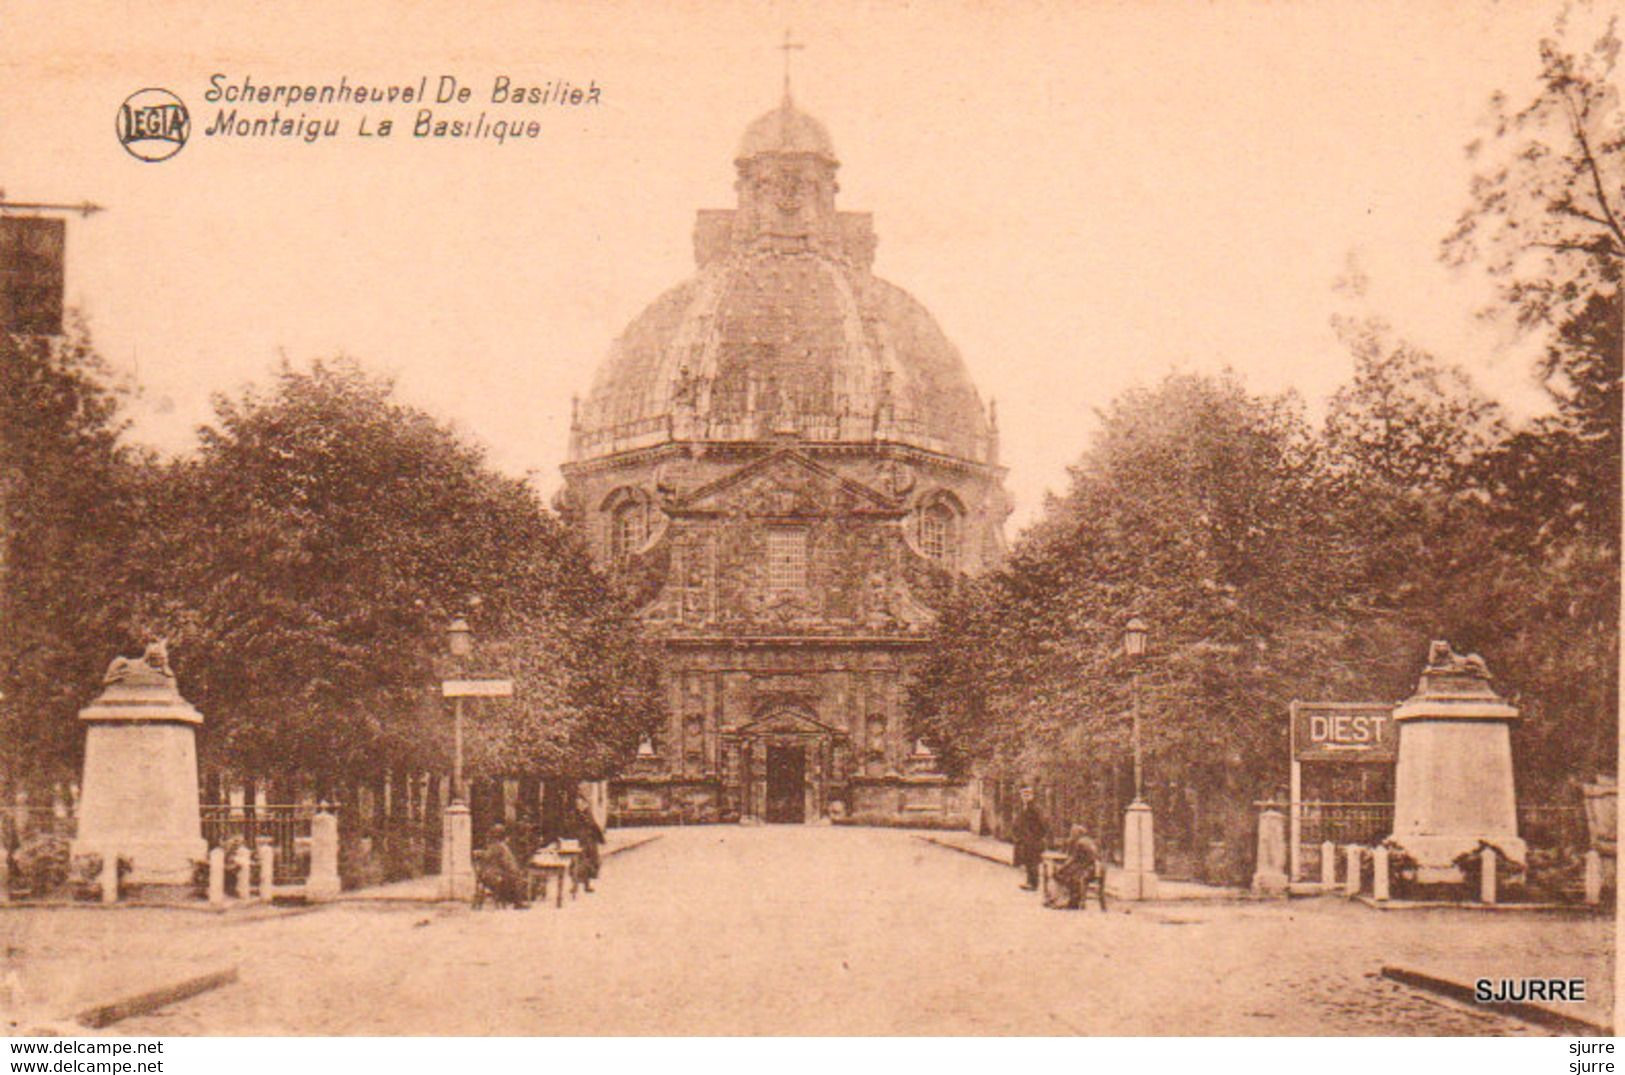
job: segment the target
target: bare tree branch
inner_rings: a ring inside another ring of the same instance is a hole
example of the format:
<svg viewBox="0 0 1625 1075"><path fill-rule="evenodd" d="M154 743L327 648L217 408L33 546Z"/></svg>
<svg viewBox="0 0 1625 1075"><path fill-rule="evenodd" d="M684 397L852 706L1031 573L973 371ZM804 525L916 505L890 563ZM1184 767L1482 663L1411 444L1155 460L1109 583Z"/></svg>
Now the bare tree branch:
<svg viewBox="0 0 1625 1075"><path fill-rule="evenodd" d="M1572 98L1566 81L1563 90L1563 99L1568 109L1571 127L1581 150L1583 160L1591 178L1595 195L1607 226L1613 234L1615 243L1625 249L1625 231L1610 205L1599 165L1593 152L1582 121L1582 116Z"/></svg>

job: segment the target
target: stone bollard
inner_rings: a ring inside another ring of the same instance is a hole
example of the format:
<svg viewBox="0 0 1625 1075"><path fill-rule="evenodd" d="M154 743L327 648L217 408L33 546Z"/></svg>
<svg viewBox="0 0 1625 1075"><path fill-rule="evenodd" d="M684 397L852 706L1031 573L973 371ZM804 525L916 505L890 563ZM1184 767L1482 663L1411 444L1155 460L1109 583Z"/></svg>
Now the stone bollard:
<svg viewBox="0 0 1625 1075"><path fill-rule="evenodd" d="M1288 895L1288 878L1286 872L1286 818L1275 802L1254 804L1260 807L1256 867L1251 886L1253 895L1284 898Z"/></svg>
<svg viewBox="0 0 1625 1075"><path fill-rule="evenodd" d="M307 897L312 900L332 900L340 894L341 882L338 865L339 853L338 820L324 801L312 819L310 872L305 889Z"/></svg>
<svg viewBox="0 0 1625 1075"><path fill-rule="evenodd" d="M210 849L208 855L208 885L207 898L210 906L222 906L225 901L225 853L224 848L217 846Z"/></svg>
<svg viewBox="0 0 1625 1075"><path fill-rule="evenodd" d="M252 898L252 854L246 846L239 846L233 855L233 860L237 873L238 880L236 894L239 899L248 900Z"/></svg>
<svg viewBox="0 0 1625 1075"><path fill-rule="evenodd" d="M1321 857L1321 883L1324 888L1329 890L1336 887L1336 848L1334 843L1330 841L1324 841L1320 847Z"/></svg>
<svg viewBox="0 0 1625 1075"><path fill-rule="evenodd" d="M267 840L259 845L257 849L260 882L258 890L259 898L269 903L273 898L275 849L273 844Z"/></svg>
<svg viewBox="0 0 1625 1075"><path fill-rule="evenodd" d="M1480 901L1486 904L1495 904L1497 900L1497 853L1493 848L1485 847L1480 853Z"/></svg>
<svg viewBox="0 0 1625 1075"><path fill-rule="evenodd" d="M1362 848L1358 845L1351 844L1345 846L1346 868L1344 891L1346 896L1351 897L1358 895L1361 889L1362 855Z"/></svg>
<svg viewBox="0 0 1625 1075"><path fill-rule="evenodd" d="M1600 904L1604 885L1603 862L1601 854L1594 849L1587 852L1584 858L1584 899L1586 904L1595 906Z"/></svg>
<svg viewBox="0 0 1625 1075"><path fill-rule="evenodd" d="M1127 807L1124 818L1123 869L1121 874L1122 890L1121 900L1152 900L1157 898L1157 878L1155 865L1154 818L1149 805L1137 799Z"/></svg>
<svg viewBox="0 0 1625 1075"><path fill-rule="evenodd" d="M467 902L472 900L475 893L475 881L472 863L472 836L471 817L468 807L460 801L454 801L445 812L446 825L445 829L448 847L448 867L442 878L441 899Z"/></svg>
<svg viewBox="0 0 1625 1075"><path fill-rule="evenodd" d="M118 870L118 856L116 852L104 852L101 858L100 884L101 900L103 904L115 904L119 897Z"/></svg>
<svg viewBox="0 0 1625 1075"><path fill-rule="evenodd" d="M1378 846L1373 851L1373 897L1376 901L1385 902L1390 898L1389 887L1389 849L1384 846Z"/></svg>

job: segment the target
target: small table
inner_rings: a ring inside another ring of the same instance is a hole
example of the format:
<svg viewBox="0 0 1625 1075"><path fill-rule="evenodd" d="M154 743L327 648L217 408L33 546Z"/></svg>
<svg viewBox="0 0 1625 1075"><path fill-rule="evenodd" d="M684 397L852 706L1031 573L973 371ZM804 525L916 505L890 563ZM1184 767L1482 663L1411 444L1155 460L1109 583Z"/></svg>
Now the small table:
<svg viewBox="0 0 1625 1075"><path fill-rule="evenodd" d="M550 876L556 875L557 883L556 906L562 907L565 881L570 871L570 862L565 856L550 851L542 851L533 856L528 865L527 870L529 890L528 895L534 900L539 886L543 901L546 897L547 881Z"/></svg>
<svg viewBox="0 0 1625 1075"><path fill-rule="evenodd" d="M575 840L562 840L556 854L566 863L569 877L571 881L570 891L571 899L575 898L581 883L580 864L583 853L579 842Z"/></svg>

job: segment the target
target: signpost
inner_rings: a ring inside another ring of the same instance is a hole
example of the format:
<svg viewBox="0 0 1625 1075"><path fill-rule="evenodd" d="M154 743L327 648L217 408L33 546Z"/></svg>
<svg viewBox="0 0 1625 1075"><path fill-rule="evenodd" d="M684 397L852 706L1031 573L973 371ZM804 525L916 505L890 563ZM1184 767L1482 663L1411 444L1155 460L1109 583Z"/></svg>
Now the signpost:
<svg viewBox="0 0 1625 1075"><path fill-rule="evenodd" d="M454 764L451 802L445 812L442 837L443 859L442 898L463 901L471 899L476 891L472 863L472 826L463 780L463 698L509 698L515 693L512 679L475 677L443 680L441 696L453 699L454 715Z"/></svg>
<svg viewBox="0 0 1625 1075"><path fill-rule="evenodd" d="M1300 875L1302 823L1302 762L1378 763L1393 764L1397 757L1398 729L1393 720L1393 705L1378 703L1309 703L1294 701L1290 704L1290 746L1291 750L1289 836L1290 879L1297 880Z"/></svg>
<svg viewBox="0 0 1625 1075"><path fill-rule="evenodd" d="M478 697L512 697L515 691L512 679L449 679L442 682L442 696L449 698Z"/></svg>
<svg viewBox="0 0 1625 1075"><path fill-rule="evenodd" d="M464 799L463 778L463 699L474 697L493 698L513 696L514 687L512 679L492 678L470 678L466 679L450 679L442 681L442 696L453 700L454 710L454 751L453 796L458 799Z"/></svg>

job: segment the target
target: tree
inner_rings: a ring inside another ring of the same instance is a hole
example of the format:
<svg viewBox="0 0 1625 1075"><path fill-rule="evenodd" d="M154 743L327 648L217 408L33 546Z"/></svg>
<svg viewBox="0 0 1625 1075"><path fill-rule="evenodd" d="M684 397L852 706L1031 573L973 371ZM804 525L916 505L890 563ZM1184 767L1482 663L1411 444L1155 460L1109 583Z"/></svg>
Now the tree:
<svg viewBox="0 0 1625 1075"><path fill-rule="evenodd" d="M1617 544L1620 525L1622 365L1618 292L1605 296L1594 296L1579 314L1556 331L1541 364L1542 381L1554 403L1555 412L1537 418L1480 458L1475 476L1499 511L1505 546L1529 555L1560 559L1567 544L1577 540Z"/></svg>
<svg viewBox="0 0 1625 1075"><path fill-rule="evenodd" d="M1620 48L1616 15L1585 3L1566 8L1552 36L1541 42L1541 88L1524 108L1509 112L1504 96L1494 99L1494 138L1469 147L1475 158L1491 161L1470 187L1471 202L1442 246L1444 258L1454 264L1479 263L1499 285L1502 304L1485 312L1543 334L1547 346L1536 371L1555 408L1483 455L1474 476L1490 509L1476 595L1482 619L1500 620L1497 659L1506 681L1517 686L1529 717L1519 741L1528 773L1545 782L1591 769L1614 769L1617 729L1622 338L1621 276L1625 269L1625 133L1615 76Z"/></svg>
<svg viewBox="0 0 1625 1075"><path fill-rule="evenodd" d="M1583 2L1566 8L1552 36L1540 42L1540 90L1524 108L1510 112L1504 94L1493 98L1494 138L1469 145L1469 154L1489 164L1471 183L1470 203L1441 247L1447 263L1480 264L1499 285L1501 303L1483 312L1489 316L1510 316L1519 326L1543 333L1547 345L1536 371L1555 408L1484 457L1477 477L1493 500L1522 515L1522 548L1532 553L1562 557L1561 542L1569 538L1617 542L1619 527L1621 391L1625 306L1619 290L1625 267L1625 127L1614 77L1621 46L1615 14ZM1592 38L1583 49L1569 42Z"/></svg>
<svg viewBox="0 0 1625 1075"><path fill-rule="evenodd" d="M1499 284L1504 305L1491 309L1492 316L1509 312L1520 326L1558 326L1573 320L1595 296L1617 292L1625 259L1625 126L1619 122L1619 94L1613 78L1620 50L1616 16L1584 3L1567 8L1553 36L1540 42L1540 90L1529 103L1513 111L1502 93L1491 99L1493 138L1469 144L1469 157L1486 162L1486 170L1472 180L1469 205L1443 243L1442 254L1450 264L1480 263ZM1604 22L1593 42L1579 50L1568 40L1588 35L1586 24L1599 17Z"/></svg>
<svg viewBox="0 0 1625 1075"><path fill-rule="evenodd" d="M1481 393L1459 366L1446 364L1404 340L1394 340L1391 328L1381 319L1336 317L1332 323L1355 359L1354 377L1334 393L1329 403L1325 434L1332 461L1350 481L1422 493L1460 490L1474 461L1506 434L1497 404Z"/></svg>
<svg viewBox="0 0 1625 1075"><path fill-rule="evenodd" d="M524 483L491 472L480 451L425 414L393 400L391 385L341 360L279 369L270 390L216 400L217 422L201 431L202 451L168 470L163 529L146 557L159 567L147 588L157 597L141 612L151 631L169 633L182 686L209 718L205 742L214 759L255 772L369 773L391 766L441 768L450 756L449 727L438 694L446 623L478 603L479 665L519 679L515 703L483 707L470 755L475 771L503 767L601 773L629 752L658 715L651 662L638 647L631 612L590 568L584 552Z"/></svg>
<svg viewBox="0 0 1625 1075"><path fill-rule="evenodd" d="M1343 536L1341 548L1349 569L1345 576L1347 607L1365 618L1387 616L1422 631L1435 621L1442 588L1481 553L1484 505L1475 484L1480 461L1508 435L1498 405L1481 393L1464 371L1394 336L1389 326L1377 318L1338 318L1333 321L1354 357L1354 376L1330 398L1323 434L1332 515L1325 522Z"/></svg>
<svg viewBox="0 0 1625 1075"><path fill-rule="evenodd" d="M1129 757L1130 670L1119 652L1123 625L1134 614L1154 624L1153 650L1144 667L1145 747L1152 773L1179 779L1212 809L1193 841L1246 827L1246 815L1229 808L1248 802L1284 768L1286 703L1293 697L1355 697L1367 669L1358 638L1347 633L1350 560L1341 545L1322 452L1294 397L1253 396L1234 378L1179 374L1119 398L1101 416L1101 428L1076 467L1067 495L1049 499L1042 519L1018 542L1007 567L967 589L943 615L938 649L922 670L910 700L919 725L955 763L1032 773L1045 761L1062 761L1074 772L1115 774Z"/></svg>
<svg viewBox="0 0 1625 1075"><path fill-rule="evenodd" d="M87 702L98 676L121 644L119 575L129 533L140 517L140 471L147 461L122 443L124 387L113 378L80 323L61 338L0 335L0 761L13 774L38 777L72 772L81 740L75 712Z"/></svg>

